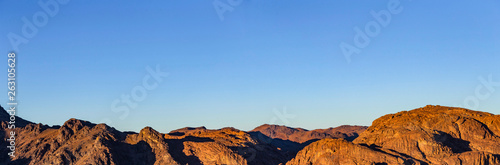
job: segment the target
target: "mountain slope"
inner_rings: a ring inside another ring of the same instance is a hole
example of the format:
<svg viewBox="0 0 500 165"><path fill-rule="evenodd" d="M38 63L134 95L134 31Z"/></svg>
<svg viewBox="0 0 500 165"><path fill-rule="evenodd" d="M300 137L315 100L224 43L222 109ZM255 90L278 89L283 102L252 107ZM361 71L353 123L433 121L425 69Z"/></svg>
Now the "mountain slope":
<svg viewBox="0 0 500 165"><path fill-rule="evenodd" d="M71 119L59 127L50 127L40 124L29 124L22 128L15 128L18 137L16 140L16 157L12 160L13 164L113 164L125 164L129 163L138 164L161 164L166 163L170 164L175 163L167 151L168 147L165 143L161 145L160 137L154 136L155 132L151 131L149 132L142 130L139 137L134 140L125 141L130 135L120 132L103 124L93 124L89 122L75 119ZM3 163L10 160L2 160Z"/></svg>
<svg viewBox="0 0 500 165"><path fill-rule="evenodd" d="M16 157L12 159L7 155L7 150L2 146L0 164L105 164L118 165L122 164L161 165L188 164L192 165L201 164L276 164L285 163L287 160L277 148L267 143L262 143L246 132L231 128L225 128L217 130L208 130L203 127L197 128L190 128L175 130L168 134L162 134L149 127L142 129L139 133L121 132L104 124L94 124L87 121L75 119L70 119L61 126L50 127L46 125L30 123L15 128L16 136ZM5 138L11 130L7 128L8 117L3 117L1 123L2 139L1 143L6 147L8 143ZM19 118L18 121L25 121Z"/></svg>
<svg viewBox="0 0 500 165"><path fill-rule="evenodd" d="M306 147L298 153L296 157L287 163L288 165L301 164L322 164L316 162L324 162L342 160L350 164L358 162L372 163L400 164L403 162L406 164L500 164L500 120L500 116L487 113L459 108L429 105L425 107L409 111L404 111L394 114L385 115L375 120L370 127L351 143L326 140L321 140ZM366 150L368 148L376 154L368 154L373 156L367 157ZM324 156L325 151L329 151L328 156ZM383 155L384 159L378 159Z"/></svg>

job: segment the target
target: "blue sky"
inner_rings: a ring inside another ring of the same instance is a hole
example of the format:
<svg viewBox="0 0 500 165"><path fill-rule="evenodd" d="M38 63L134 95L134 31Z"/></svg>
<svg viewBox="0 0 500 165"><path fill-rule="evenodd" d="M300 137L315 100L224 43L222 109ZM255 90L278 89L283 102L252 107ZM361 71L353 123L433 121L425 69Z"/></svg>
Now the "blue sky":
<svg viewBox="0 0 500 165"><path fill-rule="evenodd" d="M365 30L365 25L376 19L369 12L387 10L389 1L268 1L244 0L223 14L224 20L220 20L212 1L159 1L147 2L114 0L110 1L70 1L66 4L59 4L59 11L47 21L27 43L18 45L18 115L26 119L51 125L62 124L69 118L78 118L97 123L104 121L121 130L137 131L147 125L164 132L187 126L205 126L212 129L230 126L245 130L270 122L309 129L334 127L345 124L370 125L373 120L383 115L433 104L452 106L465 105L464 100L476 99L480 104L467 107L500 115L500 86L494 86L492 91L483 86L479 92L489 97L478 98L474 91L482 84L478 77L487 79L490 74L494 82L500 82L500 2L491 0L479 2L462 1L448 2L400 0L401 13L391 14L391 20L359 53L351 56L351 62L347 62L339 46L341 42L353 44L355 26ZM9 32L23 37L23 17L32 22L35 14L44 11L37 1L1 0L0 5L0 50L5 56L14 49L8 37ZM112 112L111 103L141 85L143 77L148 75L147 67L157 67L170 74L154 89L148 90L145 99L137 102L137 107L129 108L129 114L123 117L123 112ZM283 120L274 111L282 113L284 109L292 116ZM6 93L0 97L4 106L7 101ZM39 2L57 2L43 0ZM225 0L219 1L229 5Z"/></svg>

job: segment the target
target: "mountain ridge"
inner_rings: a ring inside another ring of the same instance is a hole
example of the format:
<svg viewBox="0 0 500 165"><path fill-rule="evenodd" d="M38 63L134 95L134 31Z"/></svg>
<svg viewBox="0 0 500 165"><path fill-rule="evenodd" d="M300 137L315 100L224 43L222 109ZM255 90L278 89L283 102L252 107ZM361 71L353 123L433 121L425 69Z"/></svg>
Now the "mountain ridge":
<svg viewBox="0 0 500 165"><path fill-rule="evenodd" d="M11 159L7 156L5 149L1 149L0 164L145 164L149 165L164 164L284 164L292 165L299 164L465 164L500 164L500 116L485 112L475 111L462 108L429 105L421 108L385 115L373 121L371 127L359 126L342 126L331 128L310 130L277 125L264 124L249 131L244 131L231 127L216 129L208 129L204 127L187 127L173 130L168 133L161 133L150 127L145 127L138 132L122 132L105 124L96 124L83 120L71 118L60 126L49 126L30 122L14 129L20 138L16 141L17 158ZM0 112L3 134L1 145L6 145L6 122L5 113ZM19 117L20 121L26 121Z"/></svg>

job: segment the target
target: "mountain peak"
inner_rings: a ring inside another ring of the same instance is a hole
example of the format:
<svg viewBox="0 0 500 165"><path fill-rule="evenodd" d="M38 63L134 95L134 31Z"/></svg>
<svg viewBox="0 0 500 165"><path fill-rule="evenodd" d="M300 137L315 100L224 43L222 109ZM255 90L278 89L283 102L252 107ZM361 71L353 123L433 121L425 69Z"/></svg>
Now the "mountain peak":
<svg viewBox="0 0 500 165"><path fill-rule="evenodd" d="M67 127L75 131L82 129L82 128L87 127L91 128L95 126L97 124L94 124L88 121L72 118L71 118L64 123L62 127Z"/></svg>
<svg viewBox="0 0 500 165"><path fill-rule="evenodd" d="M0 122L6 122L10 121L11 116L0 104ZM22 118L16 115L15 118L15 126L18 127L24 127L32 122L25 120ZM3 125L5 125L4 123Z"/></svg>
<svg viewBox="0 0 500 165"><path fill-rule="evenodd" d="M9 117L10 119L10 114L8 114L8 113L0 104L0 121L6 121L10 120Z"/></svg>
<svg viewBox="0 0 500 165"><path fill-rule="evenodd" d="M325 129L321 129L309 130L301 128L294 128L286 126L276 125L264 124L250 131L251 132L259 132L273 139L275 138L292 141L292 142L303 143L311 140L329 138L343 138L351 141L355 138L362 132L367 129L367 127L361 126L353 126L345 125L338 127Z"/></svg>
<svg viewBox="0 0 500 165"><path fill-rule="evenodd" d="M140 130L140 134L145 134L150 135L148 134L153 134L157 135L160 134L160 133L151 127L147 126Z"/></svg>

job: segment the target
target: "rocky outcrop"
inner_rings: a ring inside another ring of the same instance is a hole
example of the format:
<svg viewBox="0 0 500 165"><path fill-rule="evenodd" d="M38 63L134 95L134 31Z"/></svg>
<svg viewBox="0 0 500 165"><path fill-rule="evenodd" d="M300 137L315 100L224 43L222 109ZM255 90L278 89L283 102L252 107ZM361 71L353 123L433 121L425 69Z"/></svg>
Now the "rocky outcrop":
<svg viewBox="0 0 500 165"><path fill-rule="evenodd" d="M397 154L381 151L362 145L358 145L343 139L323 139L310 144L298 153L295 158L288 162L287 165L307 165L311 164L318 165L322 165L337 164L348 165L381 164L408 164L412 162L412 160L408 160Z"/></svg>
<svg viewBox="0 0 500 165"><path fill-rule="evenodd" d="M216 142L202 142L204 143L189 141L183 142L184 148L182 151L187 157L193 156L199 159L200 163L209 165L222 164L247 164L246 159L226 146Z"/></svg>
<svg viewBox="0 0 500 165"><path fill-rule="evenodd" d="M234 128L229 127L216 130L209 130L203 127L199 127L195 128L184 128L172 131L168 134L164 135L170 143L177 144L176 148L172 150L178 153L174 155L180 155L179 162L193 164L199 162L202 164L251 164L260 165L285 163L287 160L285 157L276 147L260 141L248 133Z"/></svg>
<svg viewBox="0 0 500 165"><path fill-rule="evenodd" d="M126 144L137 145L142 145L150 150L146 152L151 152L154 157L150 156L148 160L154 160L150 164L158 165L169 164L178 164L169 153L169 149L170 149L169 145L164 137L164 135L155 130L150 127L145 127L137 134L129 134L125 140ZM137 164L142 160L139 158L137 158ZM136 154L132 153L131 155Z"/></svg>
<svg viewBox="0 0 500 165"><path fill-rule="evenodd" d="M386 115L375 120L370 127L353 142L360 144L373 145L403 153L417 160L432 164L442 164L448 162L469 162L477 160L491 159L490 164L500 164L499 158L500 150L500 132L498 131L500 116L487 113L458 108L439 106L428 106L410 111L405 111L394 114Z"/></svg>
<svg viewBox="0 0 500 165"><path fill-rule="evenodd" d="M357 137L361 133L368 128L364 126L351 126L345 125L333 128L323 129L308 130L301 128L294 128L285 126L264 124L250 131L250 134L261 143L265 143L278 148L282 155L288 160L292 159L301 149L315 141L322 139L329 138L338 138L345 139L351 141Z"/></svg>
<svg viewBox="0 0 500 165"><path fill-rule="evenodd" d="M500 164L500 140L499 136L500 116L487 113L459 108L429 105L425 107L383 116L375 120L370 127L351 143L328 140L319 141L308 146L299 152L296 157L286 164L301 164L304 162L309 162L313 164L319 164L333 161L337 162L342 161L347 164L374 164L378 163L393 164L400 164L403 162L406 164ZM330 153L325 156L325 153Z"/></svg>
<svg viewBox="0 0 500 165"><path fill-rule="evenodd" d="M111 153L110 142L117 141L120 135L119 132L103 124L97 125L84 121L74 119L70 119L60 127L50 127L39 124L29 124L24 127L19 127L15 129L18 138L16 138L16 157L11 160L14 164L115 164L115 159ZM2 160L4 163L6 160Z"/></svg>

